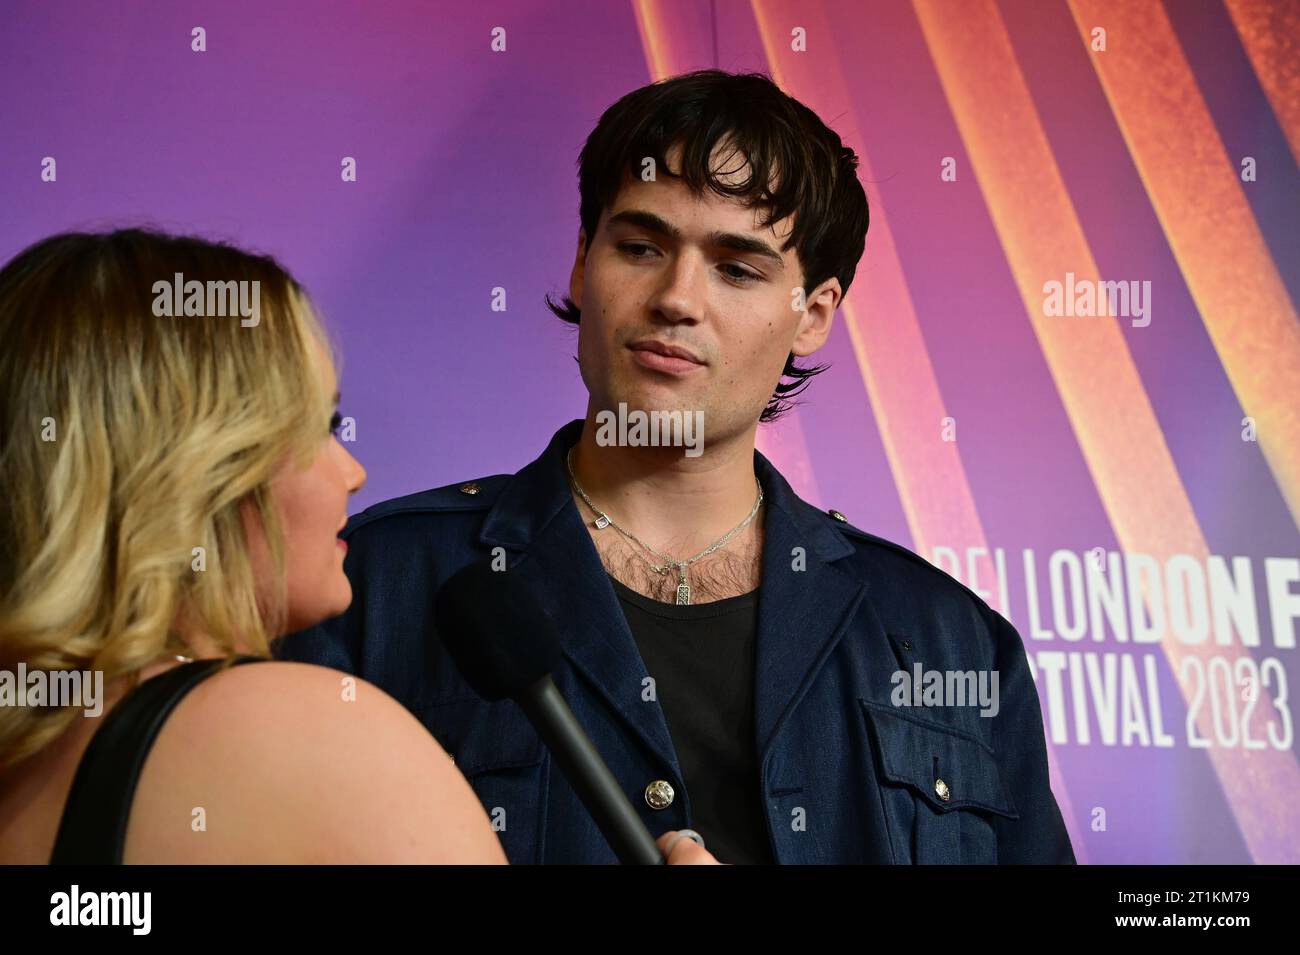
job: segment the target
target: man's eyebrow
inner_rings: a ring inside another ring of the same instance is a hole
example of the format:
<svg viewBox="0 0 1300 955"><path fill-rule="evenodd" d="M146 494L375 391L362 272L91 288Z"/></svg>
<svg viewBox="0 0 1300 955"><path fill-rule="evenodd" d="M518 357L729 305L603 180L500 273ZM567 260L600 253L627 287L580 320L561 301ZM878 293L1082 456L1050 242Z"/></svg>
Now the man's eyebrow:
<svg viewBox="0 0 1300 955"><path fill-rule="evenodd" d="M709 234L705 237L706 244L731 249L735 251L760 255L771 260L779 269L784 270L784 260L780 253L762 240L741 234L716 231ZM683 236L681 230L658 215L644 210L625 210L610 216L609 225L625 224L639 227L665 235L675 240L680 240Z"/></svg>

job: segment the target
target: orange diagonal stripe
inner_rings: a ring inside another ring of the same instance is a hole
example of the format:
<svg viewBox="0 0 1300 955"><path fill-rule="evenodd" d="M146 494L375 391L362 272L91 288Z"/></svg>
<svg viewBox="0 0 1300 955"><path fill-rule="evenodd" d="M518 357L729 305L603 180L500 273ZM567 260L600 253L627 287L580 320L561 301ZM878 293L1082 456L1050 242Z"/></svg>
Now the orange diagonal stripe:
<svg viewBox="0 0 1300 955"><path fill-rule="evenodd" d="M917 552L927 556L935 543L974 547L984 546L984 535L956 442L942 440L943 420L947 413L906 282L885 207L873 197L867 249L854 286L841 307ZM877 181L862 142L852 102L835 59L825 51L834 31L820 4L754 3L753 8L773 78L784 90L824 117L835 117L835 129L859 156L859 178L867 182ZM821 44L817 57L789 50L791 24L803 26L814 44Z"/></svg>
<svg viewBox="0 0 1300 955"><path fill-rule="evenodd" d="M1090 56L1173 253L1244 412L1256 422L1259 446L1299 527L1300 523L1300 322L1244 195L1237 159L1229 158L1163 7L1157 0L1134 0L1121 4L1075 0L1070 4L1085 41L1093 26L1106 25L1109 50Z"/></svg>
<svg viewBox="0 0 1300 955"><path fill-rule="evenodd" d="M678 72L672 68L672 51L662 4L656 0L631 0L648 68L652 81L657 81Z"/></svg>
<svg viewBox="0 0 1300 955"><path fill-rule="evenodd" d="M1225 0L1225 4L1260 83L1271 105L1296 161L1300 164L1300 4L1271 2L1267 0Z"/></svg>
<svg viewBox="0 0 1300 955"><path fill-rule="evenodd" d="M925 36L1026 309L1116 537L1125 551L1150 554L1161 562L1178 553L1204 560L1209 551L1115 317L1048 317L1044 304L1045 282L1063 281L1067 272L1094 282L1100 277L995 4L987 0L970 0L961 4L914 0ZM1261 751L1213 747L1207 752L1249 848L1256 861L1295 862L1298 847L1281 844L1275 834L1291 824L1287 808L1300 778L1292 752ZM1241 647L1189 646L1169 638L1161 644L1186 701L1196 687L1184 678L1183 659L1219 655L1231 663L1245 654ZM1196 721L1202 735L1213 739L1208 708L1201 707ZM1114 6L1106 7L1113 42L1120 39ZM1182 126L1170 134L1173 141L1187 141L1188 134ZM1131 42L1132 28L1122 32L1123 42Z"/></svg>
<svg viewBox="0 0 1300 955"><path fill-rule="evenodd" d="M936 543L988 551L986 539L956 442L942 440L943 421L947 412L922 333L885 207L873 199L867 253L850 296L841 308L917 553L928 556ZM772 75L783 89L823 117L833 117L836 130L859 157L859 177L867 182L878 182L863 144L854 99L847 88L832 39L836 34L822 4L755 2L753 7ZM1086 862L1085 848L1078 832L1068 792L1053 748L1048 744L1050 783L1064 815L1078 859ZM803 26L818 55L790 50L790 32L793 25ZM995 574L987 555L976 570L987 581ZM850 23L864 31L871 28L864 15Z"/></svg>

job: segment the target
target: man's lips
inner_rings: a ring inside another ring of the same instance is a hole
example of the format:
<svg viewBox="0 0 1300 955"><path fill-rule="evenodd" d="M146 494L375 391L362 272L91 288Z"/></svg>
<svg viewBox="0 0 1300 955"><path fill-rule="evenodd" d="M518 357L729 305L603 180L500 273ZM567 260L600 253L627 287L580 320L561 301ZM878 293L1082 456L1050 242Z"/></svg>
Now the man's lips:
<svg viewBox="0 0 1300 955"><path fill-rule="evenodd" d="M682 347L652 340L645 340L632 343L627 347L633 352L634 358L641 365L652 370L675 374L682 374L705 366L705 362L690 351Z"/></svg>

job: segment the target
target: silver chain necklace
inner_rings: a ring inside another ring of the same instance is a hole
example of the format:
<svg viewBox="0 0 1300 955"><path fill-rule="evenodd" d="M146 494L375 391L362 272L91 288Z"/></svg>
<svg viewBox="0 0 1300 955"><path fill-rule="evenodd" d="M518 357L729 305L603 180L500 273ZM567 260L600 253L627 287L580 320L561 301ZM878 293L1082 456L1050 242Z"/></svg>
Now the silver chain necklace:
<svg viewBox="0 0 1300 955"><path fill-rule="evenodd" d="M691 594L686 568L724 546L751 522L759 510L764 498L761 482L755 479L758 492L756 501L748 516L739 524L720 539L689 559L679 560L656 550L616 523L591 500L579 484L574 473L571 460L573 451L571 447L566 457L566 465L573 488L596 516L595 525L597 529L612 527L621 534L658 558L663 564L647 562L655 573L662 575L668 573L675 567L679 575L679 581L676 590L676 605L689 605Z"/></svg>

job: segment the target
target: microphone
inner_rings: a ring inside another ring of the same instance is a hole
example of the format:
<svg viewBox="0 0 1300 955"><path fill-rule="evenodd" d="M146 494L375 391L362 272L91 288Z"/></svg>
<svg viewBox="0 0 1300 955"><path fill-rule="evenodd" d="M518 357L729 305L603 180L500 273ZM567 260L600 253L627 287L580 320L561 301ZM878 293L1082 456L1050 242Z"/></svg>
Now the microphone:
<svg viewBox="0 0 1300 955"><path fill-rule="evenodd" d="M513 698L522 708L622 864L664 865L663 855L550 676L562 657L560 641L550 620L527 587L510 571L495 571L481 562L465 567L448 579L435 598L435 620L443 642L465 680L487 702Z"/></svg>

